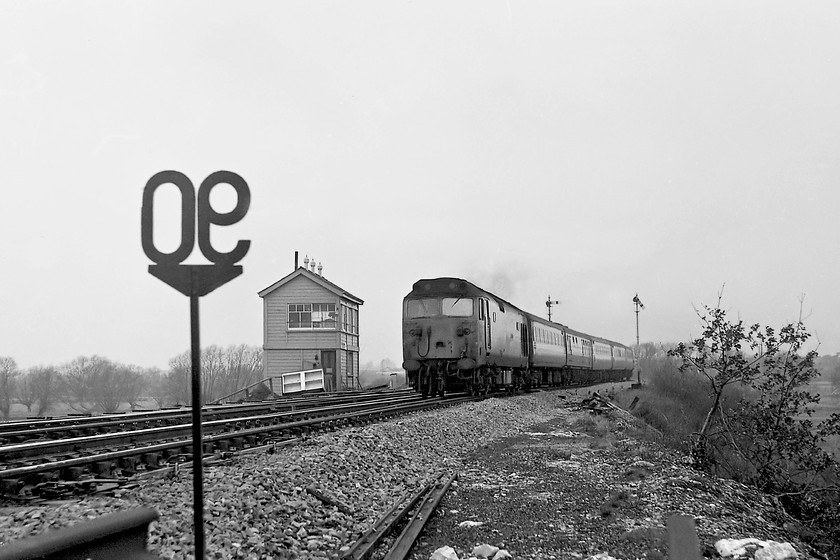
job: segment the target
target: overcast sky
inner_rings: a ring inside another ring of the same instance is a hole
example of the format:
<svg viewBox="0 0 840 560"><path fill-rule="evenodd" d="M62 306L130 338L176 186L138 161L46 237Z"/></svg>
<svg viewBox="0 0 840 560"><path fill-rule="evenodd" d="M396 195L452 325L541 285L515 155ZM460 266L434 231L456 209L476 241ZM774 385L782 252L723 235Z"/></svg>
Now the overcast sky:
<svg viewBox="0 0 840 560"><path fill-rule="evenodd" d="M680 341L700 332L694 306L714 305L723 286L724 306L746 321L779 326L797 318L803 293L807 328L819 338L821 354L840 352L840 157L840 5L835 2L446 1L316 2L0 2L0 272L0 356L12 356L21 367L63 363L81 355L100 354L118 362L161 367L189 347L189 300L148 273L140 236L141 195L146 181L159 170L179 169L197 184L220 168L240 174L251 187L252 207L240 224L214 230L213 243L226 251L239 239L251 239L243 275L201 300L201 345L262 344L262 301L256 293L293 271L295 250L322 263L325 277L366 301L360 312L362 361L401 360L401 301L417 279L444 276L463 277L534 313L545 315L545 298L560 299L552 318L577 329L630 344L636 341L633 295L637 292L647 308L640 315L641 341ZM162 251L179 245L175 187L164 187L157 196L156 239ZM233 207L232 188L223 186L210 199L220 212ZM203 262L197 247L189 262Z"/></svg>

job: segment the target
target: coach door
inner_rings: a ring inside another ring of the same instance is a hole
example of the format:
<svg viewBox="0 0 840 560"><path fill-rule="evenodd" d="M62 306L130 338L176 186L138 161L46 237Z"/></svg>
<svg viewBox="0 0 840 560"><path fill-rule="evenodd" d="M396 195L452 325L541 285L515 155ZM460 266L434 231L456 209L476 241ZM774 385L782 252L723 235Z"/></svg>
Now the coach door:
<svg viewBox="0 0 840 560"><path fill-rule="evenodd" d="M491 342L492 338L491 325L491 317L490 317L488 300L481 298L480 301L479 313L480 313L479 319L483 319L485 327L484 326L485 334L485 354L489 355L492 343Z"/></svg>
<svg viewBox="0 0 840 560"><path fill-rule="evenodd" d="M523 357L528 357L530 352L529 344L528 339L528 324L525 322L521 322L520 327L521 349Z"/></svg>

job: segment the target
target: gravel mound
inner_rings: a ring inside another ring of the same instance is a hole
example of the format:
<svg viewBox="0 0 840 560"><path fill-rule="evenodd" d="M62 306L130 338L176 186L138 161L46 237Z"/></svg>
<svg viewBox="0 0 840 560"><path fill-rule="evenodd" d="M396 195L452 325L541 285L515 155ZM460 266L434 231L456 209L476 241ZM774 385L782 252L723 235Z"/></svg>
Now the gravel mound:
<svg viewBox="0 0 840 560"><path fill-rule="evenodd" d="M205 520L208 558L284 559L334 558L398 501L446 473L459 472L459 477L444 498L412 552L411 560L426 560L439 548L463 560L474 556L475 550L499 548L516 560L667 558L666 520L674 513L694 518L705 558L720 558L713 543L725 538L789 542L804 560L810 550L785 529L793 522L771 499L733 481L715 480L690 468L682 456L642 437L643 429L630 415L611 412L592 414L573 405L579 401L565 392L543 392L504 399L493 399L432 411L414 413L383 422L315 436L297 445L277 448L276 453L242 454L231 463L205 468ZM112 497L93 497L48 506L0 508L0 544L111 512L142 506L157 509L161 518L150 527L149 549L164 559L192 558L192 479L189 470L177 477L144 480L137 489L119 491Z"/></svg>
<svg viewBox="0 0 840 560"><path fill-rule="evenodd" d="M207 558L334 558L342 546L348 545L406 493L415 492L444 472L461 471L464 457L488 443L518 433L526 427L557 416L557 396L539 393L506 399L492 399L428 412L414 413L385 422L314 436L301 444L277 449L275 454L247 454L239 456L233 463L205 468L205 527ZM149 549L164 559L192 558L192 480L190 471L183 471L179 477L144 480L138 489L118 491L111 497L94 497L34 507L7 507L0 510L0 544L118 511L140 506L157 509L161 518L150 527Z"/></svg>

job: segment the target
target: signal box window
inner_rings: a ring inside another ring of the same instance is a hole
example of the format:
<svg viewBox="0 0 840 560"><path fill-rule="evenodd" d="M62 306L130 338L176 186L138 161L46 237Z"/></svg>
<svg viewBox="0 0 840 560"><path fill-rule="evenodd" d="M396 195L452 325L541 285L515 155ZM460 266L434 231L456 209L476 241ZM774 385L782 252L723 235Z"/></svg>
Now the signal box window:
<svg viewBox="0 0 840 560"><path fill-rule="evenodd" d="M358 334L358 310L344 305L342 305L342 310L343 314L342 319L342 327L343 331L353 334Z"/></svg>
<svg viewBox="0 0 840 560"><path fill-rule="evenodd" d="M305 304L289 304L289 329L335 329L337 316L335 304L321 303L307 303Z"/></svg>

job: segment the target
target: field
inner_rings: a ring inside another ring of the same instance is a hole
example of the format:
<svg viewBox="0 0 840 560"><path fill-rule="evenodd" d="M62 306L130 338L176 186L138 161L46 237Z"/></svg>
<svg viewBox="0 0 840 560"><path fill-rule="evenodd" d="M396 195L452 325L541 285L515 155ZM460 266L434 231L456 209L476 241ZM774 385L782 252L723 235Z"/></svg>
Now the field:
<svg viewBox="0 0 840 560"><path fill-rule="evenodd" d="M68 405L64 403L54 403L43 417L60 417L75 414L80 414L78 410L74 410ZM18 403L13 403L11 408L9 421L21 420L30 417L34 417L33 413L28 412L26 406ZM153 399L140 399L138 410L155 410L159 408ZM133 409L126 403L122 403L117 412L129 412ZM0 422L4 421L0 418Z"/></svg>
<svg viewBox="0 0 840 560"><path fill-rule="evenodd" d="M389 372L361 372L359 377L362 388L367 389L382 387L397 389L405 387L406 383L404 372L395 373ZM80 413L64 403L54 403L45 416L58 417ZM9 420L12 421L25 419L33 415L25 406L19 403L12 403ZM138 410L154 410L158 409L156 402L150 399L140 399ZM131 411L131 407L126 403L121 403L118 412L126 412Z"/></svg>

